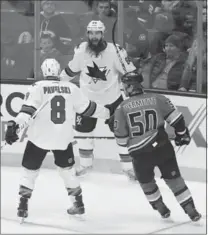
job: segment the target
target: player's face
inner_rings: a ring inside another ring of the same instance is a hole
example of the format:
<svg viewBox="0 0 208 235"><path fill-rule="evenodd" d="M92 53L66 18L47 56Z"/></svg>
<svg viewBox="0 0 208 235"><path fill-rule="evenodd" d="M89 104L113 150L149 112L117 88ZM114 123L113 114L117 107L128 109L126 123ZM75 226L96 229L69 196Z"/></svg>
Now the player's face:
<svg viewBox="0 0 208 235"><path fill-rule="evenodd" d="M125 95L127 97L129 97L129 87L130 89L129 85L128 85L124 83L122 83L122 87Z"/></svg>
<svg viewBox="0 0 208 235"><path fill-rule="evenodd" d="M97 46L100 41L101 41L102 37L103 37L102 32L98 31L89 31L88 34L88 39L90 43L94 46Z"/></svg>

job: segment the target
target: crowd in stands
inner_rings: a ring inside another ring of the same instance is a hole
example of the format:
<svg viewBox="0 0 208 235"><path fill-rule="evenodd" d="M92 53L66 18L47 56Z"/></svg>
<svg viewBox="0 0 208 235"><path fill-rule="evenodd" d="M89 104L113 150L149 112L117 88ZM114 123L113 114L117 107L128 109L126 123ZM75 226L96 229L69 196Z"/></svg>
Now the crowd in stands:
<svg viewBox="0 0 208 235"><path fill-rule="evenodd" d="M196 91L197 63L197 53L198 49L197 38L197 5L196 1L188 0L138 0L131 1L124 1L124 33L123 38L124 42L124 46L127 51L130 58L135 65L143 74L145 79L144 87L149 88L170 90L177 91ZM41 1L40 30L40 49L36 48L40 53L40 64L47 58L56 58L64 69L67 62L72 58L74 47L81 42L85 40L86 25L92 20L102 20L106 27L105 38L108 42L112 42L112 32L113 26L117 17L118 7L118 2L115 0L83 0L81 1L72 1L76 7L71 4L69 8L68 1ZM34 76L33 66L34 62L34 1L1 1L2 16L1 17L1 79L26 79ZM204 1L203 16L203 32L204 44L202 45L203 51L202 85L203 93L206 93L207 81L206 77L207 63L207 50L206 46L207 28L207 18L206 14L207 10L206 1ZM81 11L79 6L84 6ZM117 41L117 33L115 32L116 39Z"/></svg>

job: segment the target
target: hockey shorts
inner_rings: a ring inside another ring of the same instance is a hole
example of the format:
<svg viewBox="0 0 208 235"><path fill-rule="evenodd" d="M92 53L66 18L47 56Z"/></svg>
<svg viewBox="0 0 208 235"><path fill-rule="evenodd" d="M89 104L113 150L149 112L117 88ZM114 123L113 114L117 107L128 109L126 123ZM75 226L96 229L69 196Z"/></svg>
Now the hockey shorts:
<svg viewBox="0 0 208 235"><path fill-rule="evenodd" d="M135 174L137 178L140 183L147 183L152 181L154 177L154 169L157 165L161 173L161 178L167 179L171 179L176 178L180 176L180 172L176 158L174 149L169 140L165 145L158 147L151 151L145 152L138 152L136 151L131 153L132 161Z"/></svg>
<svg viewBox="0 0 208 235"><path fill-rule="evenodd" d="M33 144L31 141L28 141L25 149L22 161L22 166L28 169L32 170L36 170L40 169L41 166L44 159L45 159L46 155L49 151L49 150L42 149ZM56 166L58 166L62 168L69 167L73 166L75 162L74 160L74 156L72 144L70 143L67 148L66 150L52 150L54 157L55 162L54 160Z"/></svg>

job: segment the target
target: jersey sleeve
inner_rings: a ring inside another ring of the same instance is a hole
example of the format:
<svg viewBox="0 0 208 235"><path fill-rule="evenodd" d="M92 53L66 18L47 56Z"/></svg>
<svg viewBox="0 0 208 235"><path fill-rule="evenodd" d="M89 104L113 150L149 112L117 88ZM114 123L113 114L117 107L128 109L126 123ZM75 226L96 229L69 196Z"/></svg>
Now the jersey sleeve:
<svg viewBox="0 0 208 235"><path fill-rule="evenodd" d="M123 147L127 146L127 145L129 138L129 130L127 121L125 115L121 106L117 108L114 115L115 115L114 124L114 133L116 140L117 144Z"/></svg>
<svg viewBox="0 0 208 235"><path fill-rule="evenodd" d="M118 44L117 47L119 55L118 55L116 51L115 52L115 66L116 68L121 74L125 74L126 72L130 72L136 69L136 68L130 60L130 58L129 58L125 49L120 47Z"/></svg>
<svg viewBox="0 0 208 235"><path fill-rule="evenodd" d="M72 78L79 74L81 70L82 57L83 55L82 50L78 48L75 48L74 51L74 55L72 60L70 61L69 61L68 65L63 71L60 76L61 76L62 79L63 77L63 81L66 76L67 76L71 78Z"/></svg>
<svg viewBox="0 0 208 235"><path fill-rule="evenodd" d="M42 96L40 86L38 83L34 83L34 84L30 86L26 94L21 108L20 111L15 120L18 124L21 124L28 121L29 119L35 112L40 106L42 101Z"/></svg>
<svg viewBox="0 0 208 235"><path fill-rule="evenodd" d="M171 101L171 100L164 96L160 95L159 97L158 95L159 101L159 107L165 121L169 123L172 127L173 126L182 118L183 118L183 114L175 107Z"/></svg>
<svg viewBox="0 0 208 235"><path fill-rule="evenodd" d="M99 105L94 102L89 100L82 92L79 88L75 86L72 93L73 99L73 104L75 112L76 112L84 116L88 116L98 118L104 119L108 119L110 116L110 110L101 105Z"/></svg>

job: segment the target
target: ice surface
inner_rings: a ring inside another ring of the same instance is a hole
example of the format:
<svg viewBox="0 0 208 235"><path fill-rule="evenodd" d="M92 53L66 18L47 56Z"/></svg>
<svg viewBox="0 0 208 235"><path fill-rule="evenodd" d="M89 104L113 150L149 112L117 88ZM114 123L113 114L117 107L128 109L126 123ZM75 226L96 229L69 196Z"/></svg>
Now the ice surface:
<svg viewBox="0 0 208 235"><path fill-rule="evenodd" d="M192 182L187 182L192 193L199 211L203 214L203 218L200 222L196 223L191 222L176 202L176 200L163 181L159 178L157 181L164 199L171 210L172 214L170 219L166 221L162 220L157 212L153 211L147 202L145 197L139 186L134 183L128 182L124 175L120 175L93 173L81 180L84 201L86 208L86 217L84 221L69 217L66 212L67 208L71 206L70 202L63 183L56 170L51 170L41 169L32 198L29 202L29 217L26 219L27 223L20 225L17 218L16 213L19 198L18 194L19 182L21 168L1 167L1 233L17 233L21 234L28 233L66 233L70 234L81 233L89 234L104 233L115 233L119 234L124 233L139 234L137 233L157 234L168 233L183 234L206 234L206 185L202 183Z"/></svg>

